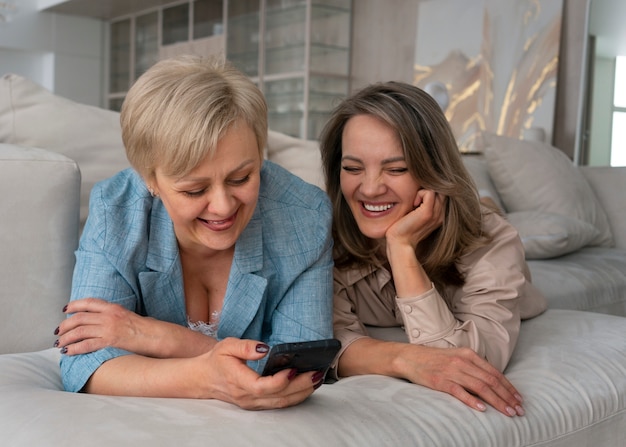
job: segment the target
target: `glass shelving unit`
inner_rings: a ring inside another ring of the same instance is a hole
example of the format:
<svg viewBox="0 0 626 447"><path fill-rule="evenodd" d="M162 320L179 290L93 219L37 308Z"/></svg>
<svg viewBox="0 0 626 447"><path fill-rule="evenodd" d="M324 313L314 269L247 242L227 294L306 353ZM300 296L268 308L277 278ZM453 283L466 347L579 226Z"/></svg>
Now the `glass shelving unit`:
<svg viewBox="0 0 626 447"><path fill-rule="evenodd" d="M162 27L162 45L169 45L181 42L185 42L189 40L189 23L190 7L189 2L177 5L168 7L162 10L162 17L163 22Z"/></svg>
<svg viewBox="0 0 626 447"><path fill-rule="evenodd" d="M228 14L227 58L258 83L265 95L268 103L270 128L299 138L316 139L336 102L347 95L349 91L351 0L249 0L243 9L239 0L230 0Z"/></svg>
<svg viewBox="0 0 626 447"><path fill-rule="evenodd" d="M268 102L270 128L300 138L317 139L334 105L349 92L351 18L353 0L180 0L122 17L111 22L109 96L109 108L118 110L128 89L136 79L158 60L160 51L166 48L181 52L185 42L203 43L207 39L226 34L217 49L202 47L204 51L218 51L223 44L227 59L259 85Z"/></svg>
<svg viewBox="0 0 626 447"><path fill-rule="evenodd" d="M158 12L154 11L137 17L135 21L135 31L134 36L135 40L134 63L134 80L140 76L151 66L157 62L157 58L159 46L159 41Z"/></svg>
<svg viewBox="0 0 626 447"><path fill-rule="evenodd" d="M148 8L110 21L110 50L109 67L108 106L110 110L119 110L130 85L159 59L160 50L165 47L192 41L210 38L224 33L224 5L226 0L174 0L166 5L144 3Z"/></svg>
<svg viewBox="0 0 626 447"><path fill-rule="evenodd" d="M195 0L193 3L193 40L200 39L223 34L224 30L224 25L223 20L224 14L223 10L224 4L224 0Z"/></svg>
<svg viewBox="0 0 626 447"><path fill-rule="evenodd" d="M131 78L130 69L131 39L131 19L126 19L111 23L110 40L110 52L109 91L112 93L124 92L128 90Z"/></svg>
<svg viewBox="0 0 626 447"><path fill-rule="evenodd" d="M261 21L260 22L261 15L260 11L261 3L259 0L227 0L228 5L227 10L227 33L226 40L227 52L226 52L228 60L233 63L236 67L251 78L257 78L260 72L259 68L260 64L260 53L261 49L259 40Z"/></svg>

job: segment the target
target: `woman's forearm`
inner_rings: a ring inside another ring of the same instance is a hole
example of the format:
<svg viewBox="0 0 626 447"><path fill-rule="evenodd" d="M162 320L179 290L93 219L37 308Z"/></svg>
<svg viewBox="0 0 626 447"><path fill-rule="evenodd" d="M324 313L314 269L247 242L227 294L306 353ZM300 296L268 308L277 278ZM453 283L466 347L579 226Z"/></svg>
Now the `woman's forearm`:
<svg viewBox="0 0 626 447"><path fill-rule="evenodd" d="M352 342L339 359L337 372L340 377L369 374L377 374L395 377L402 377L402 373L398 370L396 359L398 358L403 347L401 343L378 340L373 338L365 337Z"/></svg>
<svg viewBox="0 0 626 447"><path fill-rule="evenodd" d="M152 397L207 398L212 397L194 380L193 359L158 359L135 355L126 355L111 359L102 364L92 375L84 387L84 391L88 393L107 395Z"/></svg>
<svg viewBox="0 0 626 447"><path fill-rule="evenodd" d="M56 345L63 349L63 354L74 355L89 353L108 347L114 347L147 357L162 358L178 358L193 357L209 351L215 346L216 340L201 333L194 331L187 327L139 315L119 305L96 298L86 298L70 302L64 311L71 315L61 322L55 333L59 338Z"/></svg>
<svg viewBox="0 0 626 447"><path fill-rule="evenodd" d="M414 248L409 245L405 245L389 243L387 247L387 254L393 277L397 296L402 298L418 296L426 292L432 287L432 283L416 256Z"/></svg>
<svg viewBox="0 0 626 447"><path fill-rule="evenodd" d="M143 320L141 336L137 341L137 348L131 352L149 357L164 358L185 358L197 356L209 351L217 343L216 339L177 324L162 321L142 316Z"/></svg>

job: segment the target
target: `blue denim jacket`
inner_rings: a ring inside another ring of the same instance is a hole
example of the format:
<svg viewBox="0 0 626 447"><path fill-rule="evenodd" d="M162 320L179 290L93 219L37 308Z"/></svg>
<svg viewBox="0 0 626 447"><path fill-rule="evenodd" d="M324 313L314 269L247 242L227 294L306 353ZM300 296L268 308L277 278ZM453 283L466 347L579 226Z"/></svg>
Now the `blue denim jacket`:
<svg viewBox="0 0 626 447"><path fill-rule="evenodd" d="M275 164L264 160L261 176L260 194L253 217L237 241L216 338L234 337L258 340L271 345L279 343L332 338L332 269L331 206L326 194L320 189L301 180ZM128 169L94 186L91 194L89 215L76 254L71 300L93 296L117 303L140 314L187 326L182 271L178 247L171 220L161 201L150 195L143 181L135 171ZM92 353L61 358L62 380L67 391L80 391L93 373L103 362L129 352L110 347ZM264 365L263 361L249 363L258 372Z"/></svg>

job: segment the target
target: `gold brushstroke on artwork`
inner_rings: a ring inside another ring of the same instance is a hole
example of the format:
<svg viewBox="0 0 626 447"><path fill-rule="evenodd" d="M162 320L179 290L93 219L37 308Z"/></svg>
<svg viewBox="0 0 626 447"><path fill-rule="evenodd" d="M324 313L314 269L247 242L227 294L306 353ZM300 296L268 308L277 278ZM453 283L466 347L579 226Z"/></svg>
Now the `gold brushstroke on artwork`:
<svg viewBox="0 0 626 447"><path fill-rule="evenodd" d="M416 64L414 66L414 85L425 85L425 82L422 82L424 78L425 78L431 75L433 71L433 67Z"/></svg>
<svg viewBox="0 0 626 447"><path fill-rule="evenodd" d="M560 19L557 18L547 27L529 39L531 43L527 51L523 52L521 57L511 76L502 105L497 130L498 134L521 138L523 134L524 124L528 115L535 113L541 104L547 92L555 88L558 63L558 56L554 48L560 39Z"/></svg>
<svg viewBox="0 0 626 447"><path fill-rule="evenodd" d="M554 56L541 70L541 72L537 79L535 83L531 85L527 95L527 100L531 103L532 98L538 95L540 88L547 83L550 83L554 86L556 86L553 75L557 71L558 67L558 57Z"/></svg>
<svg viewBox="0 0 626 447"><path fill-rule="evenodd" d="M511 76L511 78L507 86L505 95L503 101L500 115L497 128L496 133L502 135L507 122L507 114L510 109L510 105L515 99L511 97L515 94L514 92L517 76L517 70L514 70Z"/></svg>
<svg viewBox="0 0 626 447"><path fill-rule="evenodd" d="M524 26L528 26L532 20L538 17L541 13L541 4L540 0L529 0L531 5L528 10L524 13L523 22Z"/></svg>
<svg viewBox="0 0 626 447"><path fill-rule="evenodd" d="M452 96L449 104L448 109L452 114L457 106L462 102L467 100L477 93L480 87L480 80L475 80L472 84Z"/></svg>
<svg viewBox="0 0 626 447"><path fill-rule="evenodd" d="M535 35L530 37L526 40L526 41L524 45L524 52L527 52L532 46L537 37L537 35Z"/></svg>

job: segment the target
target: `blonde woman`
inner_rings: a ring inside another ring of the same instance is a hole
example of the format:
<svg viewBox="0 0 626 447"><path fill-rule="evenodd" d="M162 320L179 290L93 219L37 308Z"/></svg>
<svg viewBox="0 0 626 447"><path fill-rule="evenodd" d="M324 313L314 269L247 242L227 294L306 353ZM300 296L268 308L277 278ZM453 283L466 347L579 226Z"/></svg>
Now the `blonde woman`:
<svg viewBox="0 0 626 447"><path fill-rule="evenodd" d="M285 407L303 402L322 382L324 373L315 371L295 376L295 370L285 370L268 377L258 376L270 347L275 344L328 338L332 337L332 269L331 208L325 194L262 157L267 137L267 107L261 92L248 78L224 62L191 57L160 61L140 78L129 91L121 112L123 138L131 168L97 185L91 194L89 214L76 256L71 300L64 311L70 316L57 327L63 381L67 390L111 395L216 398L250 409Z"/></svg>

